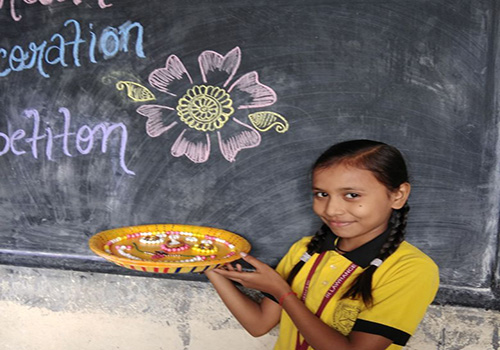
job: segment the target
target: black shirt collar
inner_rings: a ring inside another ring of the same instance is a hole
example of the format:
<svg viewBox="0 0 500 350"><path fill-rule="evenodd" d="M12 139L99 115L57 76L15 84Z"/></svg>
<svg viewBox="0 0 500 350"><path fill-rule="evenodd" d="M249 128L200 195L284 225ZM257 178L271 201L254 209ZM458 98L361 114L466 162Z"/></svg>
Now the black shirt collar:
<svg viewBox="0 0 500 350"><path fill-rule="evenodd" d="M368 267L370 263L373 259L377 257L390 232L390 227L388 227L383 233L376 237L372 240L357 248L352 251L348 252L342 255L354 263L363 268ZM325 240L323 241L323 245L320 250L321 251L335 250L335 242L338 237L331 230L327 228Z"/></svg>

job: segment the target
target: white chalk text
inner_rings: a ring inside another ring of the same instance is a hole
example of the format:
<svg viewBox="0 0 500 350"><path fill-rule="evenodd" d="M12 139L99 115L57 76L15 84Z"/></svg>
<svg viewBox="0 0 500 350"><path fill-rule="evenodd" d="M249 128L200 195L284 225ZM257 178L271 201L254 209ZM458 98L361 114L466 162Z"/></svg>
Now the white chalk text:
<svg viewBox="0 0 500 350"><path fill-rule="evenodd" d="M64 2L67 0L11 0L3 1L5 0L0 0L0 9L3 9L4 3L8 3L10 7L10 14L13 20L18 21L22 20L22 16L17 13L17 8L16 4L22 3L23 2L29 5L35 4L36 3L40 3L41 5L48 6L52 5L55 2ZM104 0L93 0L96 1L101 9L113 6L108 1ZM77 6L81 4L84 0L70 0L73 4Z"/></svg>

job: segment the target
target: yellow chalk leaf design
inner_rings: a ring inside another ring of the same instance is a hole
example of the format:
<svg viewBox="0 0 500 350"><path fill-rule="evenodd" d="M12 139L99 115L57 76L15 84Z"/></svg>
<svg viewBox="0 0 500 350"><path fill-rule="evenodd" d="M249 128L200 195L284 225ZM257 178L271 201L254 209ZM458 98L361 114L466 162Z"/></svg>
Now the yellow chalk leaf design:
<svg viewBox="0 0 500 350"><path fill-rule="evenodd" d="M156 98L152 92L148 89L140 84L134 82L128 81L120 81L116 84L116 88L120 91L126 89L127 91L127 96L131 99L136 102L142 102L156 100Z"/></svg>
<svg viewBox="0 0 500 350"><path fill-rule="evenodd" d="M264 132L269 130L274 127L277 133L283 133L287 131L289 127L288 121L284 117L277 113L268 111L259 112L253 113L248 116L253 126L259 131Z"/></svg>

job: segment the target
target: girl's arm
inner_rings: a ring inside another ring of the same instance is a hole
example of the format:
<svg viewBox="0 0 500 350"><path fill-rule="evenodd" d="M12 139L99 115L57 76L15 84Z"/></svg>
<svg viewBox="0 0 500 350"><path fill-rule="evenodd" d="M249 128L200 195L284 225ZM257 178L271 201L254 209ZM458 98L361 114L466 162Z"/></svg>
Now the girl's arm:
<svg viewBox="0 0 500 350"><path fill-rule="evenodd" d="M260 304L250 298L244 294L227 278L213 270L205 272L205 274L213 285L226 306L240 323L252 336L257 337L268 333L279 321L281 311L281 307L274 302L265 297Z"/></svg>
<svg viewBox="0 0 500 350"><path fill-rule="evenodd" d="M256 268L255 272L250 272L216 270L212 273L221 275L227 278L240 283L246 287L255 289L272 294L278 300L282 301L282 306L290 317L301 334L307 341L310 346L316 350L385 350L393 341L381 336L362 332L352 332L347 338L323 322L316 316L294 295L290 294L291 290L290 286L283 280L279 274L270 267L253 257L247 255L242 258ZM267 299L267 303L275 303L270 300ZM276 303L275 307L280 308Z"/></svg>

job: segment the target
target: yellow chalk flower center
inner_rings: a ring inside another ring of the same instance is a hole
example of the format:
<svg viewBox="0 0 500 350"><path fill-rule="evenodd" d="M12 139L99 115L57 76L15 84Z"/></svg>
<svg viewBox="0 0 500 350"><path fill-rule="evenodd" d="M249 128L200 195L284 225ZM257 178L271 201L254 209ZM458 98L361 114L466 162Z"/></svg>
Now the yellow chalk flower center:
<svg viewBox="0 0 500 350"><path fill-rule="evenodd" d="M232 105L232 101L229 94L223 89L216 86L196 85L186 91L185 95L180 99L176 108L178 114L181 120L191 128L201 131L213 131L222 128L234 112Z"/></svg>

